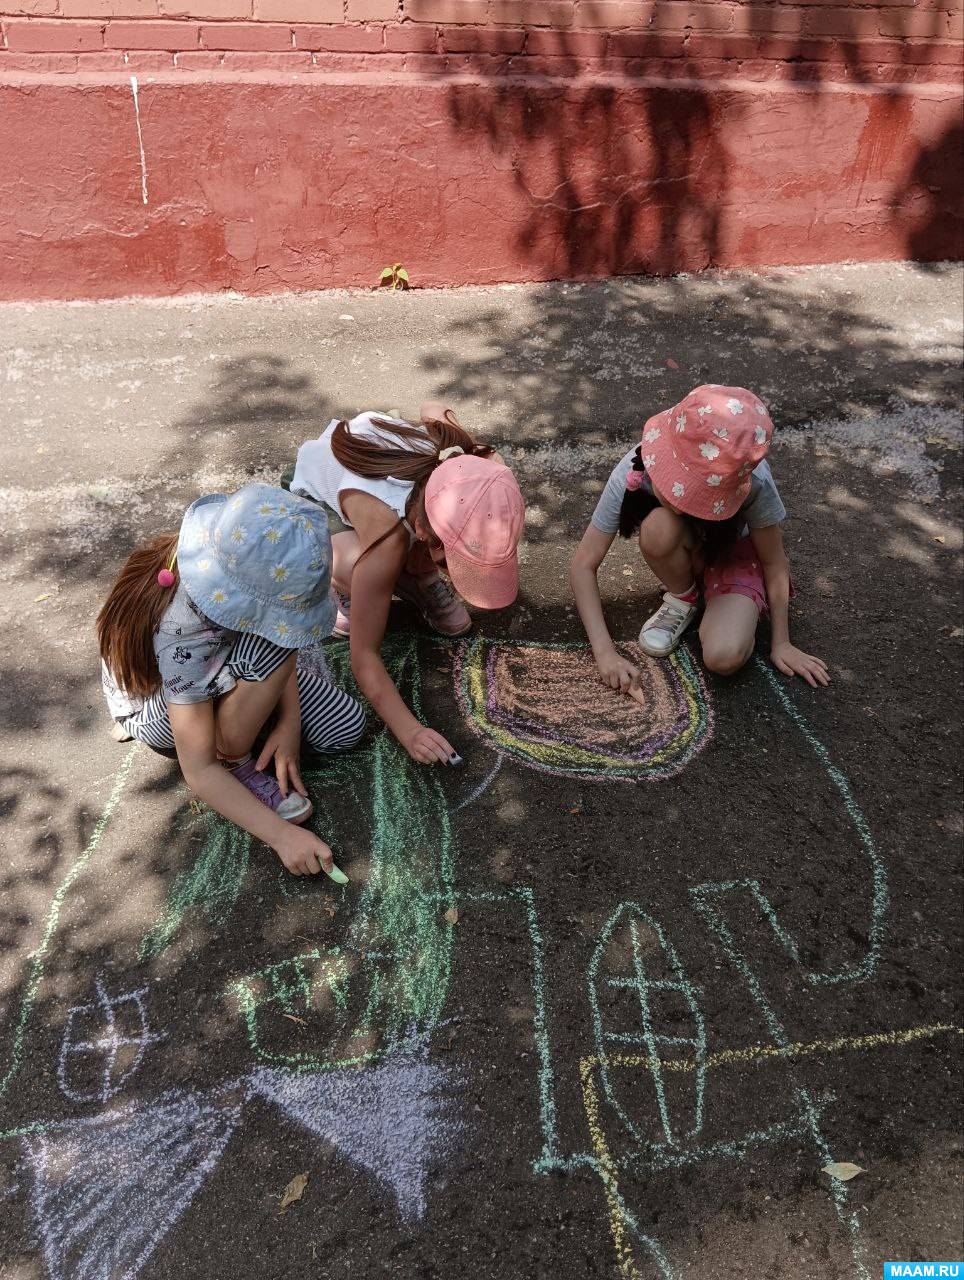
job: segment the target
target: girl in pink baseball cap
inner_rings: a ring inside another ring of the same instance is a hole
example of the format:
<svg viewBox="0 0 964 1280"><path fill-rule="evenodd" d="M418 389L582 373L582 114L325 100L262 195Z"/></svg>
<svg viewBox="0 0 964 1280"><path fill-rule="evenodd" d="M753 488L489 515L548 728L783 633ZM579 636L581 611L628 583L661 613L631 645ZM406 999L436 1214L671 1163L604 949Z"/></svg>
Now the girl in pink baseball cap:
<svg viewBox="0 0 964 1280"><path fill-rule="evenodd" d="M705 606L699 633L706 667L722 675L738 672L753 651L759 616L770 614L771 661L785 675L798 675L814 687L830 682L826 664L789 642L788 603L793 591L780 525L787 515L766 459L774 428L766 407L755 394L743 388L703 385L690 392L679 404L648 419L641 443L615 466L573 559L571 575L576 601L604 682L628 693L636 685L638 670L616 650L604 620L596 574L617 533L627 538L638 533L643 558L666 588L660 608L642 626L638 644L651 657L665 657L674 650L698 612L701 588Z"/></svg>
<svg viewBox="0 0 964 1280"><path fill-rule="evenodd" d="M380 651L393 595L414 604L435 631L447 636L463 635L473 624L464 602L485 609L500 609L514 602L518 589L517 547L523 530L524 504L515 478L491 447L478 444L443 403L424 403L419 425L388 414L363 413L349 421L333 421L321 436L300 446L290 490L322 503L327 510L333 550L332 582L340 601L334 633L350 637L352 669L361 690L414 760L428 764L458 762L458 755L444 736L420 722L406 705L382 662ZM443 566L452 584L440 575Z"/></svg>

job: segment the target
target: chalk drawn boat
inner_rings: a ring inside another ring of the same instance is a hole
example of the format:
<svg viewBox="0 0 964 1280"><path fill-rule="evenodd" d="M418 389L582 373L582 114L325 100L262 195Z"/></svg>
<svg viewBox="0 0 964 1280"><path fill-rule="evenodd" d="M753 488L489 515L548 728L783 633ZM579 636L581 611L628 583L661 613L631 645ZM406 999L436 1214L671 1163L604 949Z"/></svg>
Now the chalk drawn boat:
<svg viewBox="0 0 964 1280"><path fill-rule="evenodd" d="M593 1021L599 1075L605 1099L629 1134L642 1149L675 1148L698 1135L702 1129L706 1060L705 1024L694 991L675 951L658 923L633 902L622 902L601 930L588 969L588 995Z"/></svg>
<svg viewBox="0 0 964 1280"><path fill-rule="evenodd" d="M496 749L537 770L556 775L577 775L592 781L660 780L680 772L707 743L712 735L712 713L702 675L684 646L662 662L649 658L634 644L621 645L619 650L640 668L640 687L632 699L601 686L590 649L585 645L487 640L478 636L458 646L456 661L456 687L461 709L472 730Z"/></svg>

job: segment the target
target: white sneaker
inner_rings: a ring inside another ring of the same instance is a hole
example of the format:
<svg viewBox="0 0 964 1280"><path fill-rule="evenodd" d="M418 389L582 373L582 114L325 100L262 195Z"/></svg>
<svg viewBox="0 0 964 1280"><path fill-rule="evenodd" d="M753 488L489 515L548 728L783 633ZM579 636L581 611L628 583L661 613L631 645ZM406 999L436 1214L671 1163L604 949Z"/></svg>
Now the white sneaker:
<svg viewBox="0 0 964 1280"><path fill-rule="evenodd" d="M639 635L639 644L644 653L652 657L665 657L677 647L684 633L698 612L697 604L688 604L667 591L663 598L663 604L644 624Z"/></svg>

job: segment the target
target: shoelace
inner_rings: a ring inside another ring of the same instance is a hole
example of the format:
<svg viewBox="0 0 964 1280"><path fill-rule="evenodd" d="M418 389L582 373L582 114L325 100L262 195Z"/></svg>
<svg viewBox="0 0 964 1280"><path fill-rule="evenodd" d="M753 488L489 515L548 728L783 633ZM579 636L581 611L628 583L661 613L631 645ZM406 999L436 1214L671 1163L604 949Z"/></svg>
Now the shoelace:
<svg viewBox="0 0 964 1280"><path fill-rule="evenodd" d="M274 808L276 797L276 784L270 776L258 770L252 770L245 778L241 779L248 788L270 807Z"/></svg>
<svg viewBox="0 0 964 1280"><path fill-rule="evenodd" d="M688 610L669 602L664 602L654 619L648 630L662 630L671 634L681 622L685 620Z"/></svg>
<svg viewBox="0 0 964 1280"><path fill-rule="evenodd" d="M444 609L451 606L455 598L452 590L444 579L439 577L426 588L426 596L436 608Z"/></svg>

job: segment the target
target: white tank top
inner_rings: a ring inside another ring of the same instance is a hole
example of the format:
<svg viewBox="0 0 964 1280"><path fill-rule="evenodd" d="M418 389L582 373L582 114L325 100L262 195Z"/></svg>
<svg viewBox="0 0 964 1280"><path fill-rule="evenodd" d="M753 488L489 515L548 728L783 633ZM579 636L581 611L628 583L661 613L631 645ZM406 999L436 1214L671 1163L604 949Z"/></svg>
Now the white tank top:
<svg viewBox="0 0 964 1280"><path fill-rule="evenodd" d="M305 442L299 449L291 490L326 504L350 526L340 501L342 492L356 490L370 494L384 503L405 523L411 538L414 534L406 518L406 505L413 488L413 482L391 478L372 478L361 476L345 467L336 459L332 451L331 438L338 420L333 420L318 439ZM374 425L372 418L399 425L407 425L400 420L381 413L368 411L358 415L347 424L353 436L378 440L390 447L414 451L421 447L417 441L404 440L383 428ZM435 448L426 436L425 452Z"/></svg>

